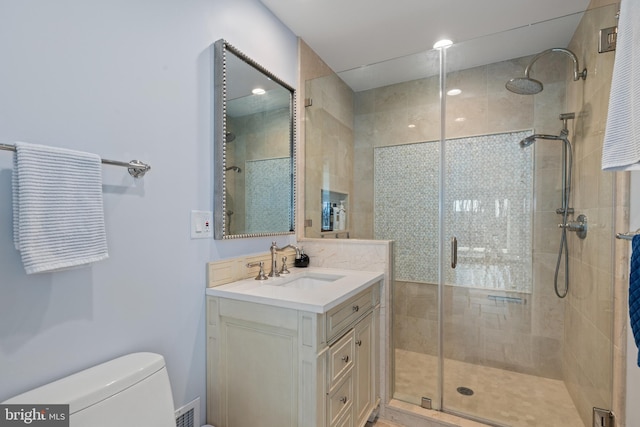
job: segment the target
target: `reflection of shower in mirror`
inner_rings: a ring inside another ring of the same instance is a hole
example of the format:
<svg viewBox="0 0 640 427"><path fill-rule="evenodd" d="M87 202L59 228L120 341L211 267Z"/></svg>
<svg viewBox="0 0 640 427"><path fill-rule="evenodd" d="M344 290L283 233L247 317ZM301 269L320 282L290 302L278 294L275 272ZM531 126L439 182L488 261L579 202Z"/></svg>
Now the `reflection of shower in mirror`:
<svg viewBox="0 0 640 427"><path fill-rule="evenodd" d="M226 212L227 218L228 216L227 225L227 229L230 230L231 228L231 216L235 213L231 210L227 210Z"/></svg>

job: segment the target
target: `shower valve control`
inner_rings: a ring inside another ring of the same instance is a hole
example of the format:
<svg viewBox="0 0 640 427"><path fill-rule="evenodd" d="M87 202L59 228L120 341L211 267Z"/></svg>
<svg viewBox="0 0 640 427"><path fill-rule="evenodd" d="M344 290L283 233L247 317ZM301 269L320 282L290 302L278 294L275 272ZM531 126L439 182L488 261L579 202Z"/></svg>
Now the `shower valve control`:
<svg viewBox="0 0 640 427"><path fill-rule="evenodd" d="M573 231L577 233L578 237L582 239L586 238L587 234L587 219L586 215L582 214L577 217L576 221L571 221L565 224L559 224L558 227L563 228L569 231Z"/></svg>

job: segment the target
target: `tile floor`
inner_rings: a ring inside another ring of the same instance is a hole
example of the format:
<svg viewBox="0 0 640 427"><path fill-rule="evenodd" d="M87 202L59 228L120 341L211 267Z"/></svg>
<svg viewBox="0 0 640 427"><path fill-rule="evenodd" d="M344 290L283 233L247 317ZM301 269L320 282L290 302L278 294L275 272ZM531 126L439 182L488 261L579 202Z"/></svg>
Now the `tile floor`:
<svg viewBox="0 0 640 427"><path fill-rule="evenodd" d="M539 377L446 359L445 364L444 391L445 405L448 409L473 415L477 417L514 427L540 427L544 426L585 427L562 381ZM429 355L396 349L396 386L394 398L418 405L422 396L435 398L437 358ZM460 386L472 389L475 393L469 397L455 391ZM375 427L394 426L381 420L376 423Z"/></svg>

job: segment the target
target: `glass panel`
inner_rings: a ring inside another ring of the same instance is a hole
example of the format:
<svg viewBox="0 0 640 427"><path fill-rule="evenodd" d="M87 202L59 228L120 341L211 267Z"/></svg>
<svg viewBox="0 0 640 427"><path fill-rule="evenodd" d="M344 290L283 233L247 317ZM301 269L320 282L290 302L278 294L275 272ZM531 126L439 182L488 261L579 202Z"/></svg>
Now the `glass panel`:
<svg viewBox="0 0 640 427"><path fill-rule="evenodd" d="M469 67L466 53L476 44L489 43L492 37L510 37L510 32L455 45L447 51L447 92L458 89L446 99L446 128L445 237L458 237L458 266L445 274L443 303L444 335L443 410L471 418L511 426L559 425L581 427L591 424L591 407L601 404L611 408L611 347L612 231L601 235L590 235L583 241L572 231L564 231L567 248L558 262L563 232L558 223L575 221L579 214L601 219L607 228L611 223L611 181L599 171L600 118L585 115L595 87L607 86L611 74L589 75L590 82L573 81L573 63L566 53L554 52L538 57L530 75L543 83L543 91L534 95L517 95L504 88L508 79L524 76L524 68L535 58L530 56ZM593 68L597 53L583 53L585 42L616 15L612 7L571 17L575 30L568 49L578 54L579 65ZM569 193L569 207L576 211L563 218L563 194ZM542 135L523 148L520 142L533 133ZM575 113L575 119L560 120L562 113ZM565 276L570 287L566 298L559 298L565 294ZM602 182L606 187L598 194L596 182ZM563 21L543 23L551 28ZM561 138L566 123L567 143ZM569 271L564 270L568 252ZM603 345L597 349L593 348L596 341Z"/></svg>
<svg viewBox="0 0 640 427"><path fill-rule="evenodd" d="M354 121L353 106L354 92L335 73L306 81L305 96L309 101L305 111L305 214L306 222L312 224L305 227L305 237L353 237L354 227L362 227L362 218L356 217L353 194L354 178L356 174L354 163ZM338 221L340 213L343 218Z"/></svg>
<svg viewBox="0 0 640 427"><path fill-rule="evenodd" d="M423 398L431 399L434 408L438 407L440 400L438 385L438 253L438 210L440 116L438 63L439 55L437 51L427 51L406 60L407 64L420 64L415 68L402 66L401 70L412 70L411 80L357 92L355 97L356 149L356 178L358 191L354 197L359 197L361 188L369 189L371 196L363 195L355 206L367 207L373 214L365 238L386 239L394 240L395 255L394 260L395 281L392 285L393 313L393 337L395 360L394 398L420 405ZM368 69L368 76L373 80L379 79L389 68L383 63ZM423 74L417 75L416 70L421 70Z"/></svg>

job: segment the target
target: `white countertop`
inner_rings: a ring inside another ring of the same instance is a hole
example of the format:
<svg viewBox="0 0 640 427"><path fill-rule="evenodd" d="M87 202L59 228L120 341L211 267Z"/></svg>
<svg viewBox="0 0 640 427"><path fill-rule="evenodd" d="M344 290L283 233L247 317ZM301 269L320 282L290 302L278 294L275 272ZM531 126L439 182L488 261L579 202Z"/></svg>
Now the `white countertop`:
<svg viewBox="0 0 640 427"><path fill-rule="evenodd" d="M258 303L287 308L318 313L323 313L345 301L383 278L384 274L380 272L374 272L313 267L306 268L291 268L290 274L262 281L250 278L211 288L206 289L207 295ZM288 287L282 285L307 274L313 274L343 276L336 280L308 289L303 289Z"/></svg>

